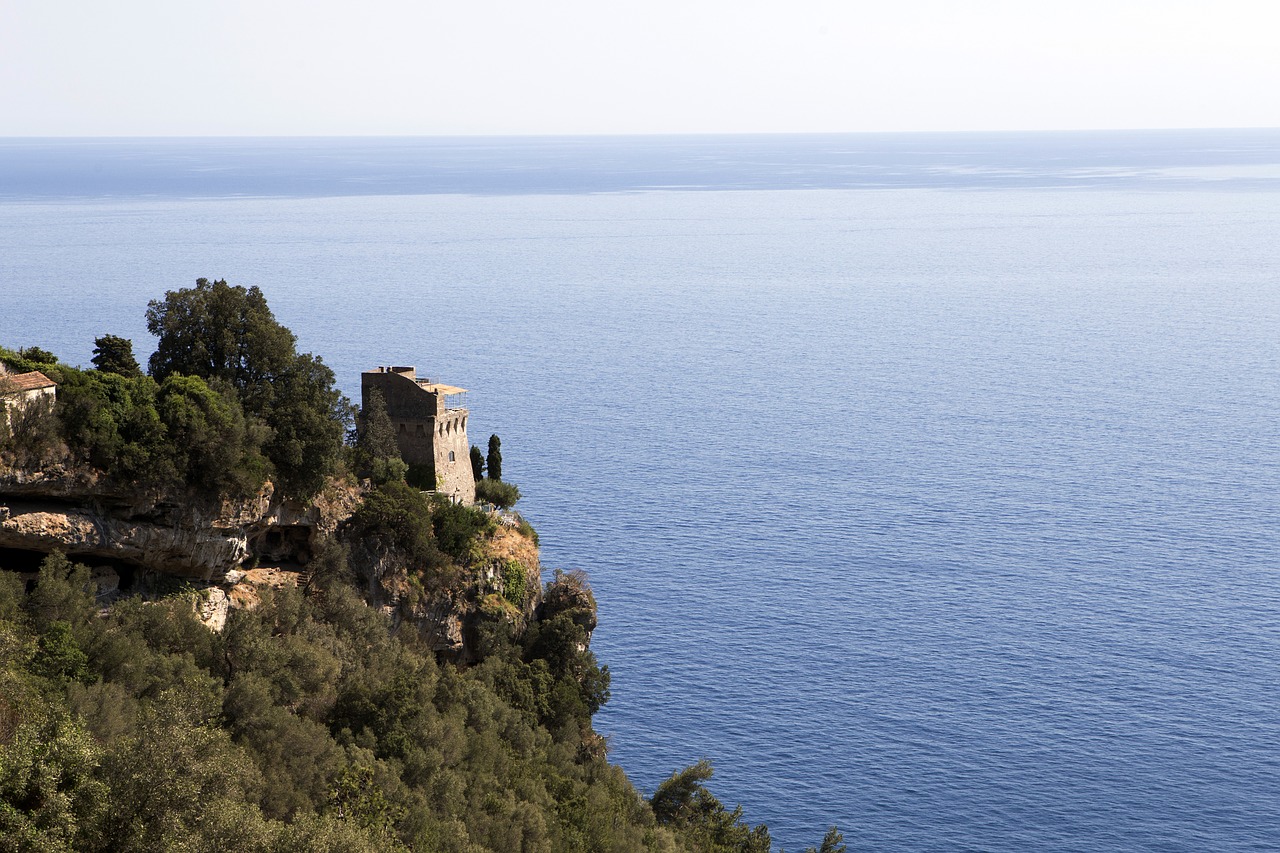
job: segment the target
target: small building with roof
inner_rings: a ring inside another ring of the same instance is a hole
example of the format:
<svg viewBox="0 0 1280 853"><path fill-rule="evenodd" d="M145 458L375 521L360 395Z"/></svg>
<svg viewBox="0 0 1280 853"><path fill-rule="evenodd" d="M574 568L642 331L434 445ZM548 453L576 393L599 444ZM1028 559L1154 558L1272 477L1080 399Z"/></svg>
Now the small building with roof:
<svg viewBox="0 0 1280 853"><path fill-rule="evenodd" d="M20 373L10 373L0 362L0 410L6 426L10 425L12 412L24 409L36 401L47 401L47 405L52 406L56 396L57 383L39 371Z"/></svg>

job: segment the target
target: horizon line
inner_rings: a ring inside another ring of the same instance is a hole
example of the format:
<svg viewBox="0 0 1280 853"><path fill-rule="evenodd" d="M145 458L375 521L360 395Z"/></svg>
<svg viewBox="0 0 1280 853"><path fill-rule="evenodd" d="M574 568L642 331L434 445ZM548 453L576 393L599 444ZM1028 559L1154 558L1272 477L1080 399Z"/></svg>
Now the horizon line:
<svg viewBox="0 0 1280 853"><path fill-rule="evenodd" d="M263 139L297 140L308 139L504 139L635 138L814 137L968 135L1054 135L1122 133L1255 132L1280 131L1278 126L1152 127L1109 127L1087 128L959 130L761 131L664 131L618 132L494 133L484 132L460 133L316 133L281 134L277 133L205 134L0 134L0 140L10 141L63 140L174 140Z"/></svg>

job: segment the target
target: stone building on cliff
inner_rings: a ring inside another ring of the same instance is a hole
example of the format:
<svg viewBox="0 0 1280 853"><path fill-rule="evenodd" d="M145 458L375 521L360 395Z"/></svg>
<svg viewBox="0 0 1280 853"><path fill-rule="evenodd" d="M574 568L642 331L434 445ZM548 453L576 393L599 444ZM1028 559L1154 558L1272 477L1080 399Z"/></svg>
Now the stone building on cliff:
<svg viewBox="0 0 1280 853"><path fill-rule="evenodd" d="M51 407L55 399L57 384L39 371L23 373L11 373L0 361L0 420L6 426L11 423L12 414L39 401Z"/></svg>
<svg viewBox="0 0 1280 853"><path fill-rule="evenodd" d="M475 499L475 481L469 457L469 445L466 430L469 411L465 408L451 408L448 398L467 393L464 389L433 382L426 378L417 378L415 367L393 366L362 372L362 406L368 407L370 393L375 388L381 392L396 436L401 455L405 462L425 475L424 479L435 484L436 491L460 502L473 503Z"/></svg>

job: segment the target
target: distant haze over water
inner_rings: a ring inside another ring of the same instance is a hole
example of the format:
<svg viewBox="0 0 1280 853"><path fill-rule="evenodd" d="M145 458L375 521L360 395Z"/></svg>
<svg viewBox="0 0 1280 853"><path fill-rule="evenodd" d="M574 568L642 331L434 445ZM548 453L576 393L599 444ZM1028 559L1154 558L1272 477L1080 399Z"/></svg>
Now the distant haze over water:
<svg viewBox="0 0 1280 853"><path fill-rule="evenodd" d="M735 189L1041 187L1175 188L1196 186L1270 188L1280 185L1280 129L1217 131L1111 131L1060 133L968 133L585 137L493 137L134 139L0 139L0 198L127 197L319 196L450 193L503 194L641 191L660 189Z"/></svg>
<svg viewBox="0 0 1280 853"><path fill-rule="evenodd" d="M546 567L589 571L602 608L594 648L613 673L613 699L596 719L617 760L644 791L703 756L717 766L713 790L795 853L838 822L856 851L1263 851L1278 847L1280 818L1280 131L885 136L259 140L0 140L0 344L43 346L87 366L95 335L126 334L146 357L145 302L203 276L262 286L277 315L357 393L359 370L392 362L470 389L472 443L501 434L505 470L526 495L520 506L541 533Z"/></svg>

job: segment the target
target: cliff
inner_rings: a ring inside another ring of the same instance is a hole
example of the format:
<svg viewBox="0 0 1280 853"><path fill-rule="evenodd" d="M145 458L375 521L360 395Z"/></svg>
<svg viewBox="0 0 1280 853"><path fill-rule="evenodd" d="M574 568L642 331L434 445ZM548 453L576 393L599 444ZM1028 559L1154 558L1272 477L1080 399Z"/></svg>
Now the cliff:
<svg viewBox="0 0 1280 853"><path fill-rule="evenodd" d="M396 630L414 629L435 650L460 663L479 659L478 640L486 624L505 623L521 633L536 616L541 599L539 551L529 531L511 514L486 515L463 558L426 571L418 558L384 536L368 535L354 518L368 487L334 479L307 505L278 498L270 482L248 500L213 500L200 496L158 496L111 483L92 470L57 464L34 470L0 464L0 554L32 576L39 557L57 550L91 567L100 603L109 603L121 595L150 594L178 583L192 590L196 612L209 628L221 629L229 610L257 605L260 586L308 585L318 572L340 572L359 587L367 602L387 615Z"/></svg>

